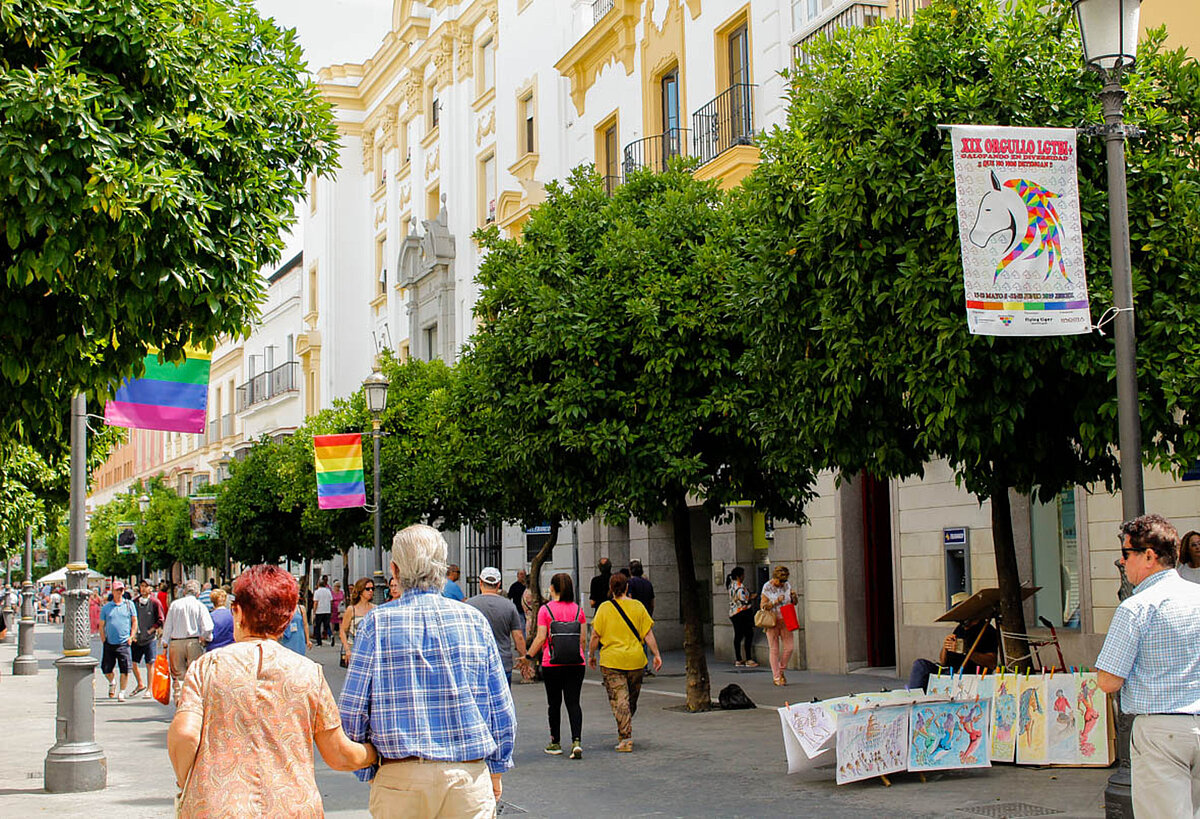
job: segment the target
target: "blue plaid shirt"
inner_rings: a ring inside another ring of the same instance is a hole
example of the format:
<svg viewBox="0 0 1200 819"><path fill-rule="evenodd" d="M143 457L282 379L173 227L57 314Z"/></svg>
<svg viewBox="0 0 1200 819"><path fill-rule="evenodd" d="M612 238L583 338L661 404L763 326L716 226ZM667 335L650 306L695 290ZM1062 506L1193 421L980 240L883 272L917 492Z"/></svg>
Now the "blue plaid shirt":
<svg viewBox="0 0 1200 819"><path fill-rule="evenodd" d="M488 621L477 609L441 596L437 591L406 590L400 599L372 609L358 628L340 703L341 722L348 736L357 741L370 740L383 758L399 759L413 756L436 761L459 762L485 759L490 773L501 773L510 768L517 723L508 678ZM355 771L360 780L371 781L375 768Z"/></svg>
<svg viewBox="0 0 1200 819"><path fill-rule="evenodd" d="M1117 608L1096 664L1097 668L1124 679L1121 691L1121 709L1128 714L1200 714L1200 586L1182 579L1175 569L1154 573L1135 587L1134 593Z"/></svg>

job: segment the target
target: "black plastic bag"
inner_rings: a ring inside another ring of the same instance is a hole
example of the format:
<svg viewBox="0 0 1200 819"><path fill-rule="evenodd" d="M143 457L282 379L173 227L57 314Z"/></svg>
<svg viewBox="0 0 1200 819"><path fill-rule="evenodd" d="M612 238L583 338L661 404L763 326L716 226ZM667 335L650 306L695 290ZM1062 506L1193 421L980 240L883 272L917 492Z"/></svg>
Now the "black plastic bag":
<svg viewBox="0 0 1200 819"><path fill-rule="evenodd" d="M727 710L753 709L757 707L741 687L736 684L729 684L721 690L718 696L718 703L721 708Z"/></svg>

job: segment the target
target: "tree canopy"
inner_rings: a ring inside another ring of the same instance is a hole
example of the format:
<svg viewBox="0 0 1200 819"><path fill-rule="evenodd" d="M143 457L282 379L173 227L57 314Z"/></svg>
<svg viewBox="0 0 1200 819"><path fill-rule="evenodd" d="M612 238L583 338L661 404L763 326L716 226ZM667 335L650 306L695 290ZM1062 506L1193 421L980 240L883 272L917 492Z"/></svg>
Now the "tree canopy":
<svg viewBox="0 0 1200 819"><path fill-rule="evenodd" d="M792 459L853 474L863 469L879 477L919 474L929 458L946 457L969 492L992 500L1000 584L1015 601L1016 568L1008 509L1009 487L1048 499L1067 486L1118 481L1112 336L1090 335L1032 339L972 336L967 329L951 149L936 126L951 123L1074 127L1099 121L1098 80L1085 71L1068 2L1018 2L1003 8L988 0L952 0L919 12L911 25L889 22L817 43L790 77L788 122L761 139L762 163L746 184L743 218L755 259L736 285L750 345L742 367L762 401L754 416L773 464ZM1164 51L1160 31L1149 36L1128 79L1127 119L1147 132L1129 145L1129 189L1143 434L1149 456L1160 465L1190 461L1200 450L1195 383L1200 340L1200 232L1200 67L1182 53ZM1112 302L1103 142L1081 138L1078 151L1079 186L1093 322Z"/></svg>
<svg viewBox="0 0 1200 819"><path fill-rule="evenodd" d="M6 218L0 246L0 299L0 433L45 448L52 447L64 428L69 396L82 390L104 396L138 368L149 347L175 360L188 343L204 345L222 333L239 334L255 320L263 293L257 270L279 258L282 228L293 219L292 202L303 193L303 176L334 168L337 140L328 105L306 73L295 35L261 19L248 0L10 0L0 6L0 207Z"/></svg>

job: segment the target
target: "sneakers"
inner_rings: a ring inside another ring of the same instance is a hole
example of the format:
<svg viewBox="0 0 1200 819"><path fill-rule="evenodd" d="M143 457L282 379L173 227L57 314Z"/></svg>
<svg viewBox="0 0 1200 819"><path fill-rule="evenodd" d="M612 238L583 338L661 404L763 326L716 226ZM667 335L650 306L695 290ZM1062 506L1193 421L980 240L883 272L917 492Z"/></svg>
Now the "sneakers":
<svg viewBox="0 0 1200 819"><path fill-rule="evenodd" d="M126 694L123 689L117 692L117 698L118 702L126 702Z"/></svg>
<svg viewBox="0 0 1200 819"><path fill-rule="evenodd" d="M759 665L756 661L752 660L748 660L743 664L747 667L754 668L759 667Z"/></svg>
<svg viewBox="0 0 1200 819"><path fill-rule="evenodd" d="M116 696L117 690L117 683L115 679L109 682L109 687L108 698L112 699Z"/></svg>
<svg viewBox="0 0 1200 819"><path fill-rule="evenodd" d="M633 750L633 743L632 739L626 739L620 741L615 747L615 751L625 753L631 753Z"/></svg>
<svg viewBox="0 0 1200 819"><path fill-rule="evenodd" d="M745 662L740 660L736 660L734 664L735 667L742 667L747 666Z"/></svg>
<svg viewBox="0 0 1200 819"><path fill-rule="evenodd" d="M561 746L558 742L550 742L545 749L545 753L551 755L561 755L563 752Z"/></svg>
<svg viewBox="0 0 1200 819"><path fill-rule="evenodd" d="M575 760L582 759L582 750L580 742L577 740L572 741L572 747L569 758Z"/></svg>
<svg viewBox="0 0 1200 819"><path fill-rule="evenodd" d="M143 685L138 685L130 695L131 697L135 697L139 694L148 691L147 687Z"/></svg>

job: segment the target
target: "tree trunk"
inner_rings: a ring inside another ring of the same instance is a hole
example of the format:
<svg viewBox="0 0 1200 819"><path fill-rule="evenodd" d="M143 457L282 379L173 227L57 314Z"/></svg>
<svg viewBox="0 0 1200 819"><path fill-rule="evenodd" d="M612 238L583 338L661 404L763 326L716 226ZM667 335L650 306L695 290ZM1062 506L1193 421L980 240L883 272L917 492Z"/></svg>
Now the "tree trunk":
<svg viewBox="0 0 1200 819"><path fill-rule="evenodd" d="M531 645L537 633L537 621L540 608L546 601L541 588L541 571L543 566L550 558L559 536L560 528L560 519L554 516L551 520L549 537L531 562L528 588L531 598L531 608L526 625L526 646ZM540 659L534 658L534 679L541 679L541 670ZM576 602L580 602L580 591L576 589Z"/></svg>
<svg viewBox="0 0 1200 819"><path fill-rule="evenodd" d="M686 709L691 712L711 711L711 690L704 645L699 588L696 578L691 533L690 517L685 494L681 492L673 500L671 504L674 543L678 574L680 607L684 626L684 640L687 692Z"/></svg>
<svg viewBox="0 0 1200 819"><path fill-rule="evenodd" d="M351 547L346 547L341 550L341 554L343 563L342 576L342 585L344 594L348 594L350 587L350 575L348 561L348 557Z"/></svg>
<svg viewBox="0 0 1200 819"><path fill-rule="evenodd" d="M991 510L994 552L1000 595L1000 620L1004 633L1025 634L1026 630L1021 592L1021 586L1015 548L1008 486L1000 486L993 491L991 499ZM1021 638L1005 638L1005 651L1009 658L1019 657L1029 653L1027 642ZM1009 667L1030 668L1030 662L1028 658L1018 663L1008 662Z"/></svg>

